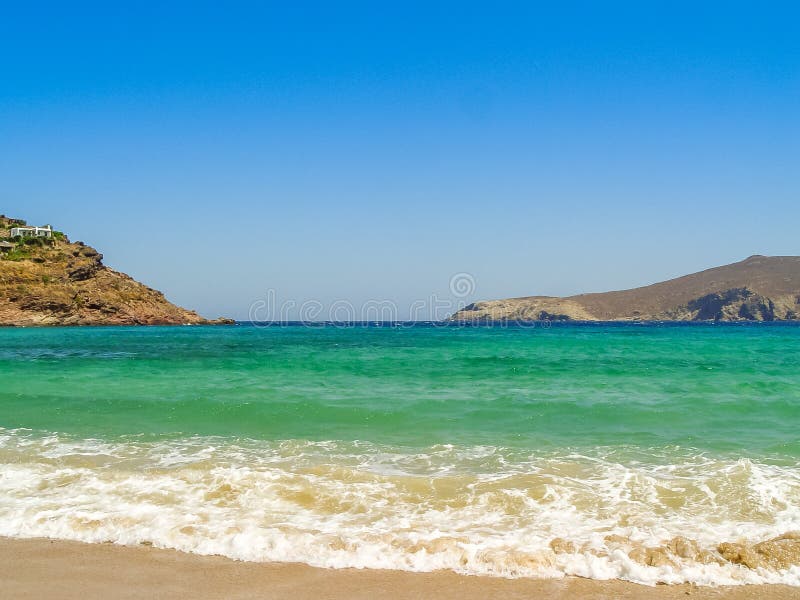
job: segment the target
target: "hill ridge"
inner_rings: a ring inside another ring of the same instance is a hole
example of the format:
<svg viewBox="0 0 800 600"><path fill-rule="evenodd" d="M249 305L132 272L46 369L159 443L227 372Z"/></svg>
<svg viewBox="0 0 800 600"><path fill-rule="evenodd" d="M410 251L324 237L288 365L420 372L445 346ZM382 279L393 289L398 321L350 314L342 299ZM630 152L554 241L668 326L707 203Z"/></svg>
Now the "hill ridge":
<svg viewBox="0 0 800 600"><path fill-rule="evenodd" d="M455 313L450 319L457 321L551 320L604 321L668 320L673 321L767 321L800 319L800 256L774 256L752 255L739 262L711 268L644 286L622 290L579 294L565 297L545 296L532 296L476 302Z"/></svg>

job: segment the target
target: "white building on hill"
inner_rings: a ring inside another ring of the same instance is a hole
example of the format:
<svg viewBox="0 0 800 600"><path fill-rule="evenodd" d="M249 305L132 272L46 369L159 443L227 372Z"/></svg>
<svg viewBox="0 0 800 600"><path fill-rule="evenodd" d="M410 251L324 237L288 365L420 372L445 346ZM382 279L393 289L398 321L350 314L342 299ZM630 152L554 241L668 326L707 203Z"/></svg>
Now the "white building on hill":
<svg viewBox="0 0 800 600"><path fill-rule="evenodd" d="M10 233L11 237L21 236L22 237L45 237L49 238L52 237L52 229L50 225L47 225L42 227L20 226L11 228Z"/></svg>

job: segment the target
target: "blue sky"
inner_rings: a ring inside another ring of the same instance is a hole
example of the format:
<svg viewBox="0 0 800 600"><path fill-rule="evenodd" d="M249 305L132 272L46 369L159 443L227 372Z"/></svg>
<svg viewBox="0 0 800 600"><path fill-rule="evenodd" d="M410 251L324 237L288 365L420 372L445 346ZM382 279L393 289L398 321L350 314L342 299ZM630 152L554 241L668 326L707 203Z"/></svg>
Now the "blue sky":
<svg viewBox="0 0 800 600"><path fill-rule="evenodd" d="M558 295L632 287L758 254L800 254L800 10L792 3L436 3L399 3L391 8L375 3L171 3L157 3L21 3L4 5L0 22L0 212L55 226L103 251L106 263L164 291L170 299L210 316L247 317L249 306L273 289L280 300L351 301L394 300L403 312L416 298L448 297L450 276L463 271L474 276L475 292L458 301L536 294Z"/></svg>

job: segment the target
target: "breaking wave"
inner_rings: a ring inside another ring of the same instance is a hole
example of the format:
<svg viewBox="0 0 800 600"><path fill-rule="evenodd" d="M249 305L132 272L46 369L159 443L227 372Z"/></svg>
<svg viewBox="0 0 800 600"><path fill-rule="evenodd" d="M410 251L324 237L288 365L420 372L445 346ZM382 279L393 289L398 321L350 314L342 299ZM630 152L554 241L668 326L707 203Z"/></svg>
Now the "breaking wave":
<svg viewBox="0 0 800 600"><path fill-rule="evenodd" d="M241 560L302 562L315 566L377 568L423 571L449 569L460 573L512 577L557 577L572 575L601 579L619 578L646 584L691 582L702 585L768 583L800 585L800 533L800 483L800 469L793 461L721 458L678 448L651 450L610 448L587 451L535 452L486 446L468 447L441 445L420 450L356 442L257 441L202 437L156 440L130 437L114 443L20 430L0 430L0 536L43 537L132 545L145 544L202 554L218 554Z"/></svg>

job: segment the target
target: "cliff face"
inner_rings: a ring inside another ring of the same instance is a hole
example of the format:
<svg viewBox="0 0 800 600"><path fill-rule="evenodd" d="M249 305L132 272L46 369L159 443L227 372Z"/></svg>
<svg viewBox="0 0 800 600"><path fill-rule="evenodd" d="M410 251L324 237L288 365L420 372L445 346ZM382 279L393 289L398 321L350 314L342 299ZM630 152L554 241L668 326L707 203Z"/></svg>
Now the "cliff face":
<svg viewBox="0 0 800 600"><path fill-rule="evenodd" d="M768 321L800 319L800 256L771 257L751 256L746 260L644 287L629 290L577 295L566 298L538 296L479 302L470 305L454 314L450 319L460 321L547 320L604 321L653 320L692 321Z"/></svg>
<svg viewBox="0 0 800 600"><path fill-rule="evenodd" d="M12 248L0 248L0 325L30 326L39 325L91 325L192 324L227 323L232 322L224 319L210 321L191 311L170 303L163 294L136 281L127 275L106 267L102 262L103 256L93 248L80 242L71 243L67 237L57 233L54 237L31 240L10 239L10 229L16 223L0 215L0 242L12 243Z"/></svg>

